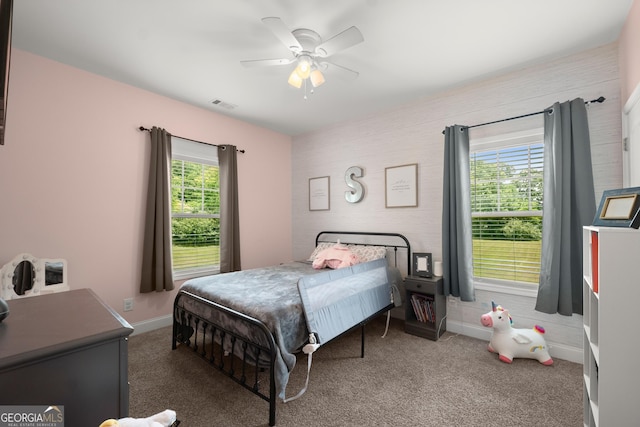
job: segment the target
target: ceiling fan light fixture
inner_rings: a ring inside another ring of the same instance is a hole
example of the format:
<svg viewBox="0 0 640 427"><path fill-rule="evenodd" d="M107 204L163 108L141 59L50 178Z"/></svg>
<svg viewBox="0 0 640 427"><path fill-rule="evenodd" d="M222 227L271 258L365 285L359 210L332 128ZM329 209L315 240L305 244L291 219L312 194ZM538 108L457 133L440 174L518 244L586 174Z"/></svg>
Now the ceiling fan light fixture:
<svg viewBox="0 0 640 427"><path fill-rule="evenodd" d="M301 55L298 60L298 64L295 70L301 79L305 79L309 78L311 71L312 62L310 57L307 55Z"/></svg>
<svg viewBox="0 0 640 427"><path fill-rule="evenodd" d="M279 17L266 17L261 20L271 31L289 50L291 55L285 58L279 59L246 60L241 62L243 66L248 67L285 65L295 63L295 67L291 72L288 79L288 84L300 90L304 85L305 99L307 92L307 79L312 87L309 93L314 93L313 89L325 83L323 72L328 70L328 64L344 76L354 79L358 77L359 73L326 60L337 53L363 42L364 38L358 28L353 26L323 41L319 34L308 28L298 28L291 31Z"/></svg>
<svg viewBox="0 0 640 427"><path fill-rule="evenodd" d="M288 80L288 84L298 89L300 89L301 88L303 79L300 77L297 71L297 66L291 73Z"/></svg>
<svg viewBox="0 0 640 427"><path fill-rule="evenodd" d="M312 84L314 88L319 86L323 84L325 81L324 77L321 71L318 69L314 67L310 74L310 79Z"/></svg>

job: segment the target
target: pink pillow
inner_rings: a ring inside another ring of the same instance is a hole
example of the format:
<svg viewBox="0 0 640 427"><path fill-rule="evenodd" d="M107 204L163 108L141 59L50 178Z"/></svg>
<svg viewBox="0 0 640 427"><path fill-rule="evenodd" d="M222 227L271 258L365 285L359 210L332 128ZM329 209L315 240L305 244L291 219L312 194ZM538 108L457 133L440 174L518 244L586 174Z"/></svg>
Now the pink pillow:
<svg viewBox="0 0 640 427"><path fill-rule="evenodd" d="M312 265L314 269L319 269L327 267L334 269L346 267L359 263L358 257L347 248L343 246L336 245L325 249L319 252L314 260Z"/></svg>

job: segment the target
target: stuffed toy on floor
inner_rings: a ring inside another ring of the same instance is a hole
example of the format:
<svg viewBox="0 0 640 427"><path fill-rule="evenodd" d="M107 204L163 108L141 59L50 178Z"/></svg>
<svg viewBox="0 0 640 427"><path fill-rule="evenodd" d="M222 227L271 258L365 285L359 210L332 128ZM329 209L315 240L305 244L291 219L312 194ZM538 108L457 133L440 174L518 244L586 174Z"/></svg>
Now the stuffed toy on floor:
<svg viewBox="0 0 640 427"><path fill-rule="evenodd" d="M481 316L481 322L484 327L493 327L493 332L488 346L488 350L493 353L498 353L500 360L506 363L511 363L514 357L536 359L541 363L548 366L553 364L553 360L549 354L547 345L543 335L545 331L541 326L537 325L530 329L516 329L511 326L512 320L508 311L497 305L492 300L492 311Z"/></svg>
<svg viewBox="0 0 640 427"><path fill-rule="evenodd" d="M177 427L180 422L176 418L176 412L168 409L150 417L144 418L133 418L129 417L118 419L109 419L104 421L99 427Z"/></svg>

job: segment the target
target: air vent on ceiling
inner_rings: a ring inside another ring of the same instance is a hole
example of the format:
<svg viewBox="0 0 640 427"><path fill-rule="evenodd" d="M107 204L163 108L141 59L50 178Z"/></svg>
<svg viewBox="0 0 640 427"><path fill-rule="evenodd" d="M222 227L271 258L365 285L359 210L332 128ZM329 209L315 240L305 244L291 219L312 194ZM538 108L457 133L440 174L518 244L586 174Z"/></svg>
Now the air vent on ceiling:
<svg viewBox="0 0 640 427"><path fill-rule="evenodd" d="M212 104L219 107L229 110L232 110L236 108L237 106L238 105L231 104L216 98L211 101Z"/></svg>

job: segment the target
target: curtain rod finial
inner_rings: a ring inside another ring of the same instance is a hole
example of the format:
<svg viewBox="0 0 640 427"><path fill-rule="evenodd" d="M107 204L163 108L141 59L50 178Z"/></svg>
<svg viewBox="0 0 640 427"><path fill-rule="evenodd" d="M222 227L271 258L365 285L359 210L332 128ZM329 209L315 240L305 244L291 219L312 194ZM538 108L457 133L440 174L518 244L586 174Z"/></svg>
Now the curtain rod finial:
<svg viewBox="0 0 640 427"><path fill-rule="evenodd" d="M589 101L585 101L585 105L589 106L590 105L594 103L602 103L604 102L606 98L603 96L601 96L596 99L593 99Z"/></svg>

